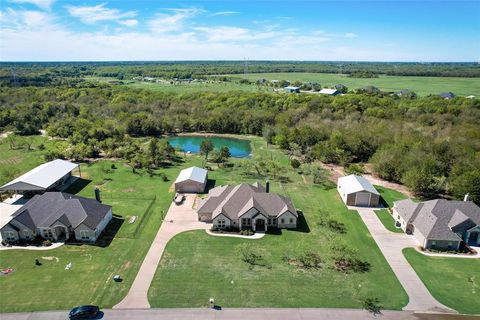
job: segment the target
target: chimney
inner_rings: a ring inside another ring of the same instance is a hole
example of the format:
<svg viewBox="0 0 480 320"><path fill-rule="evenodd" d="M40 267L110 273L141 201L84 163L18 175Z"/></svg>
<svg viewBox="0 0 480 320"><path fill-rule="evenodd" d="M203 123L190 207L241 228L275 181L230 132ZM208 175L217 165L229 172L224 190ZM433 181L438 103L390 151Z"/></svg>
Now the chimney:
<svg viewBox="0 0 480 320"><path fill-rule="evenodd" d="M266 184L266 188L265 186L266 192L267 193L269 193L270 185L269 181L267 179Z"/></svg>
<svg viewBox="0 0 480 320"><path fill-rule="evenodd" d="M467 194L465 194L464 198L464 202L466 202L470 201L470 197L468 192Z"/></svg>
<svg viewBox="0 0 480 320"><path fill-rule="evenodd" d="M98 202L101 203L100 192L101 191L97 188L95 188L95 197Z"/></svg>

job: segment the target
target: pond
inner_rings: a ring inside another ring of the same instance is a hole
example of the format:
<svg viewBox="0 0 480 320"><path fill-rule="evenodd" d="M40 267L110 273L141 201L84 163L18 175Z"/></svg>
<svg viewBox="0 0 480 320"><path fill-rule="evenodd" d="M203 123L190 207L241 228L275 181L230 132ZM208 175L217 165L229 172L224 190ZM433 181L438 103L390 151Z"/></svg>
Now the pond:
<svg viewBox="0 0 480 320"><path fill-rule="evenodd" d="M167 138L169 142L175 149L178 145L183 152L200 153L200 148L201 142L205 140L209 140L213 143L215 150L219 150L223 146L227 146L229 149L232 157L240 158L249 157L251 152L250 142L247 140L214 136L178 136Z"/></svg>

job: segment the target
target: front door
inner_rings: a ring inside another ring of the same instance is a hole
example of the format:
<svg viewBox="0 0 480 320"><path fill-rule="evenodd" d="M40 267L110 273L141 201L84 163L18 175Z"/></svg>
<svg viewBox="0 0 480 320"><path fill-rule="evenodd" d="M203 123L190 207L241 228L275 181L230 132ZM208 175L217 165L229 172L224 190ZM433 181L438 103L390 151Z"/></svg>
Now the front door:
<svg viewBox="0 0 480 320"><path fill-rule="evenodd" d="M255 231L265 231L265 220L261 219L257 219L255 223Z"/></svg>

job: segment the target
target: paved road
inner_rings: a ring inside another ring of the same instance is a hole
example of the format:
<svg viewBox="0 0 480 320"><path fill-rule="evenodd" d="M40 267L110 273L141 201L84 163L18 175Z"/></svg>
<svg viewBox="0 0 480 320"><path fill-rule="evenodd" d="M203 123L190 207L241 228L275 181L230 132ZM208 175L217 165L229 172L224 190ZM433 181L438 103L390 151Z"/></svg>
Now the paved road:
<svg viewBox="0 0 480 320"><path fill-rule="evenodd" d="M377 244L399 280L409 297L409 303L403 309L405 310L455 312L454 311L440 303L432 296L402 253L403 248L419 246L414 237L401 233L394 233L387 230L376 215L373 209L369 208L357 208L357 210Z"/></svg>
<svg viewBox="0 0 480 320"><path fill-rule="evenodd" d="M151 283L155 274L156 270L168 241L178 234L185 231L201 229L208 229L210 225L198 221L198 216L192 207L197 195L189 194L182 205L177 205L172 203L162 224L149 250L129 291L125 298L121 302L114 306L114 309L143 309L150 308L147 295Z"/></svg>
<svg viewBox="0 0 480 320"><path fill-rule="evenodd" d="M384 311L381 316L375 317L363 310L353 309L327 309L305 308L262 308L248 309L250 308L214 310L205 308L193 308L189 309L124 309L104 310L103 316L96 319L115 320L142 320L157 319L180 320L295 320L369 320L374 319L399 320L479 320L480 317L430 313L415 313L411 311ZM66 320L67 311L52 311L50 312L16 313L6 314L0 314L0 320Z"/></svg>

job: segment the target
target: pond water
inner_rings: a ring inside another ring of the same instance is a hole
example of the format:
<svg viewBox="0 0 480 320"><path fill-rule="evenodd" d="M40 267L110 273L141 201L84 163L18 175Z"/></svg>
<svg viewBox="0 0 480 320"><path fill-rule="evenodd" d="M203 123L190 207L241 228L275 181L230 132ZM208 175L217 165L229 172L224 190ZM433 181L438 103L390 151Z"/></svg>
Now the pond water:
<svg viewBox="0 0 480 320"><path fill-rule="evenodd" d="M249 157L251 152L250 142L247 140L214 136L178 136L167 138L169 142L175 149L178 145L182 151L194 153L200 153L200 148L201 142L205 140L209 140L213 143L215 150L219 150L223 146L227 146L229 149L232 157L241 158L245 157Z"/></svg>

